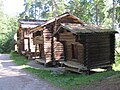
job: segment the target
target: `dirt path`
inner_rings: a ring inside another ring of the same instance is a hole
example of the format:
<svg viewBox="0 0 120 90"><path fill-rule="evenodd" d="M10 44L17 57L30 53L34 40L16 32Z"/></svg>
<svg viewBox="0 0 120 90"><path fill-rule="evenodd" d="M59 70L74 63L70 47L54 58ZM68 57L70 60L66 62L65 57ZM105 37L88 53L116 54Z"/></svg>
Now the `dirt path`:
<svg viewBox="0 0 120 90"><path fill-rule="evenodd" d="M41 79L39 79L36 77L32 75L25 72L26 71L20 70L23 68L19 66L16 66L10 59L10 58L8 54L0 54L0 90L62 90L56 87Z"/></svg>
<svg viewBox="0 0 120 90"><path fill-rule="evenodd" d="M90 86L89 85L81 88L80 90L120 90L120 77L116 76L118 77L114 76L112 76L110 77L105 79L99 82L97 82L97 83Z"/></svg>

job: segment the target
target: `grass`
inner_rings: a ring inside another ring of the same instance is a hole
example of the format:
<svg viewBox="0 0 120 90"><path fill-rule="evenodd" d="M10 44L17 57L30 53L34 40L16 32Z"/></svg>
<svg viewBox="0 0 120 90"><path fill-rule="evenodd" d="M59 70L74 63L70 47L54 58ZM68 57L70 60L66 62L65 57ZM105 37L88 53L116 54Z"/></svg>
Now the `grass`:
<svg viewBox="0 0 120 90"><path fill-rule="evenodd" d="M113 69L116 71L120 71L120 56L116 56L115 59L115 64L113 64Z"/></svg>
<svg viewBox="0 0 120 90"><path fill-rule="evenodd" d="M29 68L26 68L24 69L32 73L33 73L39 77L44 79L50 82L51 83L52 83L57 86L65 89L66 90L71 90L73 87L75 90L79 90L81 85L82 86L83 86L92 84L103 79L107 77L109 77L113 75L119 73L117 72L112 71L106 72L93 74L91 75L78 74L72 73L68 73L58 74L56 75L51 73L53 72L38 69L27 67Z"/></svg>
<svg viewBox="0 0 120 90"><path fill-rule="evenodd" d="M15 52L11 52L11 59L15 61L14 62L18 65L27 65L28 61L26 57L20 55Z"/></svg>
<svg viewBox="0 0 120 90"><path fill-rule="evenodd" d="M81 86L90 85L96 82L104 79L111 76L115 75L119 75L119 72L111 71L104 72L100 73L97 73L89 75L79 74L67 72L66 74L66 72L61 74L55 74L50 71L46 70L38 69L32 67L28 67L23 69L34 74L41 78L42 78L55 85L66 90L70 90L74 88L76 90L80 90L80 88ZM26 58L15 53L11 53L11 57L14 61L16 63L19 65L26 65L28 61L27 60Z"/></svg>

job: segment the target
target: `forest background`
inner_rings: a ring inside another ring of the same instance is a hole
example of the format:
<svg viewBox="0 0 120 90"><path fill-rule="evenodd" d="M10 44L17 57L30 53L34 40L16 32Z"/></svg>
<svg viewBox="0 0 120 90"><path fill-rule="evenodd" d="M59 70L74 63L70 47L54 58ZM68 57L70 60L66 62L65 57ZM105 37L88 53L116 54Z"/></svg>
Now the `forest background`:
<svg viewBox="0 0 120 90"><path fill-rule="evenodd" d="M103 25L106 27L111 28L117 30L119 30L120 28L120 0L24 0L24 9L22 12L15 16L11 16L4 13L3 8L3 0L0 0L0 53L10 53L12 49L13 51L14 49L14 45L15 43L14 36L18 29L19 23L18 25L18 20L22 19L26 19L24 18L27 17L27 19L43 19L48 20L61 14L65 12L69 12L79 18L86 23L99 25ZM112 2L111 4L108 2ZM117 29L118 27L119 29Z"/></svg>

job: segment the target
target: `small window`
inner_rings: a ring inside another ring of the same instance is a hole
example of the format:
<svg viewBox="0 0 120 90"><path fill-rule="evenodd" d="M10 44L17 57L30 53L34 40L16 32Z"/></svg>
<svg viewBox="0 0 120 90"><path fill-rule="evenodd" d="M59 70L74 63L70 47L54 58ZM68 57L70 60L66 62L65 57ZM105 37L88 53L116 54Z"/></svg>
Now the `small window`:
<svg viewBox="0 0 120 90"><path fill-rule="evenodd" d="M78 49L76 44L72 44L72 59L78 59Z"/></svg>
<svg viewBox="0 0 120 90"><path fill-rule="evenodd" d="M34 33L33 32L33 37L38 36L40 36L44 33L42 31L38 31Z"/></svg>
<svg viewBox="0 0 120 90"><path fill-rule="evenodd" d="M28 32L27 28L24 29L25 35L29 34L28 33Z"/></svg>

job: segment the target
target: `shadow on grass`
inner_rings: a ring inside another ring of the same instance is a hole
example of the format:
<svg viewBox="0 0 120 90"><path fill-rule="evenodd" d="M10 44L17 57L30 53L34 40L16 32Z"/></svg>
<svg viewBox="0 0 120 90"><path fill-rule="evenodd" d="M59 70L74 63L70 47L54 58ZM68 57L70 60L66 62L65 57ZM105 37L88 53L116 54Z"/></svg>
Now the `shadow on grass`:
<svg viewBox="0 0 120 90"><path fill-rule="evenodd" d="M23 69L33 74L39 76L37 77L42 78L55 85L66 90L71 90L75 89L76 90L80 90L80 88L81 86L90 85L102 80L106 78L110 77L114 75L119 75L120 73L120 72L114 71L106 71L98 73L94 72L91 72L91 75L80 74L68 72L58 73L60 74L56 73L52 73L54 72L48 70L44 70L32 67L28 67ZM11 54L11 57L15 62L16 63L19 65L26 65L28 61L26 58L15 53Z"/></svg>

